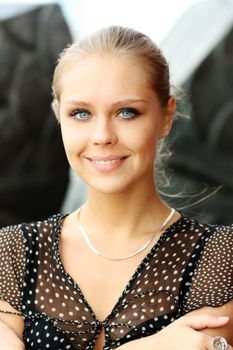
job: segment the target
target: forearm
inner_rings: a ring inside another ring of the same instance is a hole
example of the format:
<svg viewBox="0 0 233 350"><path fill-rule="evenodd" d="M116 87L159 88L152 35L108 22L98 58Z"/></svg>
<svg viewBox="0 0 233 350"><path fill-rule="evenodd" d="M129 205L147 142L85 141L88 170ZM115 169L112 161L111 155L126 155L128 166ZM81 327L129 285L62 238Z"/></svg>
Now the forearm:
<svg viewBox="0 0 233 350"><path fill-rule="evenodd" d="M16 334L12 328L2 321L0 319L0 349L9 350L25 350L25 346L24 343L20 337Z"/></svg>
<svg viewBox="0 0 233 350"><path fill-rule="evenodd" d="M123 345L118 348L120 350L155 350L155 344L157 343L156 334L154 335L143 338L138 339L136 340L130 341Z"/></svg>
<svg viewBox="0 0 233 350"><path fill-rule="evenodd" d="M229 323L229 318L206 314L202 314L198 315L189 315L182 317L159 332L150 336L129 342L119 347L119 350L153 350L157 349L162 350L185 350L189 349L198 350L202 350L213 349L212 345L213 337L209 335L202 333L201 330L206 329L220 329ZM233 350L229 344L228 350ZM216 335L221 335L221 333L217 333Z"/></svg>

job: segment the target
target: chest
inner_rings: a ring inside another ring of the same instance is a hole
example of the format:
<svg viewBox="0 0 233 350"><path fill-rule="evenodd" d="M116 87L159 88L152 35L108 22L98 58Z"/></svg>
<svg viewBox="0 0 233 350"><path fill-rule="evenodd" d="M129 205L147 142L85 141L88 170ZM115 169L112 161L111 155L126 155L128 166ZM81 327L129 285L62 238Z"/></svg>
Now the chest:
<svg viewBox="0 0 233 350"><path fill-rule="evenodd" d="M146 252L137 256L132 259L128 259L121 261L112 261L96 255L87 247L81 243L80 243L78 248L69 244L63 244L61 251L61 257L64 268L73 279L77 283L89 305L90 305L98 320L103 321L110 315L114 307L125 290L127 285L132 278L141 262L145 256Z"/></svg>
<svg viewBox="0 0 233 350"><path fill-rule="evenodd" d="M121 261L109 261L95 255L81 242L76 243L70 239L66 242L60 240L55 241L54 250L55 254L49 259L48 251L44 249L40 251L40 260L33 270L37 276L37 287L35 297L36 310L40 312L39 317L42 313L60 319L58 328L69 334L70 341L79 347L81 343L84 349L102 349L104 342L113 349L118 346L118 342L129 337L138 338L155 333L179 315L179 306L177 302L182 282L182 276L187 275L187 251L183 252L181 245L165 240L159 242L150 253L146 251L132 259ZM56 333L57 329L56 324L50 324ZM34 308L31 302L27 308ZM105 322L97 322L105 319L111 314ZM51 246L50 242L42 247ZM56 245L59 241L59 251ZM27 291L27 297L31 298ZM30 279L29 284L34 282Z"/></svg>

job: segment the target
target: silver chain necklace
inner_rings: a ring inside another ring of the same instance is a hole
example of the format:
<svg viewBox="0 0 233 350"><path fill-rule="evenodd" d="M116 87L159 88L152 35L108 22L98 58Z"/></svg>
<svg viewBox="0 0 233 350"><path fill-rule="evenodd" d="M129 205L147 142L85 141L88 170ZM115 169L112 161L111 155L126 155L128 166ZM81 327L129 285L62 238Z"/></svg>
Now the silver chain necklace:
<svg viewBox="0 0 233 350"><path fill-rule="evenodd" d="M97 255L102 257L108 260L119 261L128 259L133 257L137 255L146 249L154 239L157 234L161 232L174 215L175 211L173 208L170 210L169 214L166 218L161 226L154 234L142 247L126 256L115 258L110 257L106 256L96 249L95 247L90 240L87 233L84 229L80 224L79 221L79 217L82 206L78 209L77 216L77 226L83 237L88 246L92 251L94 253Z"/></svg>

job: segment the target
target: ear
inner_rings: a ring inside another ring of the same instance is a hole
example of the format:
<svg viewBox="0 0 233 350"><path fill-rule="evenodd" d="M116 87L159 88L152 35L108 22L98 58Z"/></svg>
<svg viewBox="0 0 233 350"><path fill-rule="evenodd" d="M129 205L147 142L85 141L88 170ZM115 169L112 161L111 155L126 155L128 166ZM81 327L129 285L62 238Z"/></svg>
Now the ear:
<svg viewBox="0 0 233 350"><path fill-rule="evenodd" d="M59 104L57 100L58 99L53 99L51 106L56 118L58 121L59 123Z"/></svg>
<svg viewBox="0 0 233 350"><path fill-rule="evenodd" d="M174 96L170 96L165 110L163 123L161 128L160 137L162 139L166 137L169 133L173 123L174 117L176 110L176 100Z"/></svg>

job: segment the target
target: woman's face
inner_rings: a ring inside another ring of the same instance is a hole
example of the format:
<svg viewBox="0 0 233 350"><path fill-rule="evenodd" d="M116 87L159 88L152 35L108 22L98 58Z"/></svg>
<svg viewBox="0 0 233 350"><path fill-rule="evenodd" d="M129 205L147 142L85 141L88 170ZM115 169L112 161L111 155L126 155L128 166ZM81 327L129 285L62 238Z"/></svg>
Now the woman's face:
<svg viewBox="0 0 233 350"><path fill-rule="evenodd" d="M59 109L59 115L63 140L68 159L71 167L91 188L101 192L108 193L122 192L141 184L152 185L157 142L168 133L171 123L173 110L175 106L174 98L170 100L166 111L161 106L156 94L151 88L141 67L132 61L108 54L88 56L79 61L69 70L64 73L60 82L61 86L61 91Z"/></svg>

